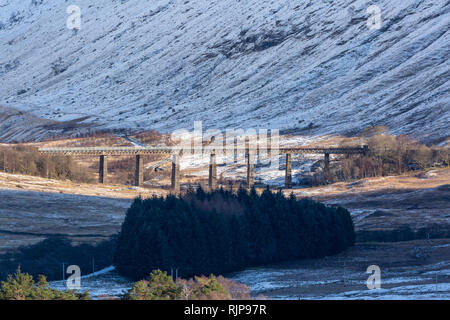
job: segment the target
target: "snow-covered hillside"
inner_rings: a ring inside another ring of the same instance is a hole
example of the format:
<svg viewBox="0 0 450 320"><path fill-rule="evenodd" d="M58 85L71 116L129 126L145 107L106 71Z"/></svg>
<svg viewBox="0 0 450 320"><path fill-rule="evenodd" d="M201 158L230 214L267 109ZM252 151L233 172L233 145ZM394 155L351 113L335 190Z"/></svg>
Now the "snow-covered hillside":
<svg viewBox="0 0 450 320"><path fill-rule="evenodd" d="M369 125L387 125L395 133L408 133L429 141L438 141L450 134L450 4L448 0L381 0L377 1L347 0L296 1L290 0L70 0L0 0L0 105L7 108L0 108L0 139L10 141L16 139L40 139L55 133L72 132L83 126L106 128L156 129L165 132L181 128L192 129L194 120L202 120L205 128L250 127L292 129L302 134L343 133L356 132ZM367 28L367 7L376 3L381 8L382 28L377 30ZM69 30L66 25L68 6L73 4L81 8L81 30Z"/></svg>

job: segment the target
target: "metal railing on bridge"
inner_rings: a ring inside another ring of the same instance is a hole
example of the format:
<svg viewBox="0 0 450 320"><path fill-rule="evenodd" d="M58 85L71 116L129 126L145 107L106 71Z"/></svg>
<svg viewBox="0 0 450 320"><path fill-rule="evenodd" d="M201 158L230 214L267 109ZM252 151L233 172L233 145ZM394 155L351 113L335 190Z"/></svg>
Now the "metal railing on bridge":
<svg viewBox="0 0 450 320"><path fill-rule="evenodd" d="M176 146L171 147L166 147L68 147L40 148L38 151L43 154L85 155L90 155L94 156L105 155L138 155L161 154L176 154L182 151L196 151L196 148L188 148ZM365 154L368 150L367 146L363 146L361 147L283 147L275 149L268 148L268 151L273 155L276 151L280 154L297 154L301 153L308 154ZM256 154L260 153L260 148L236 146L231 146L228 148L224 148L223 153L232 150L256 153ZM219 147L210 145L197 148L204 153L210 153L216 151L218 151Z"/></svg>

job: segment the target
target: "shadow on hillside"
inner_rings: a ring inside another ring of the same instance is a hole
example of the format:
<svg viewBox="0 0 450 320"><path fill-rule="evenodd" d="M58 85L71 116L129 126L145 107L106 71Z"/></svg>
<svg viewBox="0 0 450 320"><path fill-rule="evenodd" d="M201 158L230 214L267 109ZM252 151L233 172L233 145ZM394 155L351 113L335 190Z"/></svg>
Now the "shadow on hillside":
<svg viewBox="0 0 450 320"><path fill-rule="evenodd" d="M112 265L113 256L116 242L115 236L110 239L102 242L96 245L83 244L79 245L73 245L69 239L62 237L50 237L36 244L29 246L24 246L0 256L1 265L0 270L0 280L5 280L9 274L13 274L19 266L23 272L27 272L35 277L40 274L46 275L49 280L62 280L63 276L63 262L65 270L70 265L76 265L80 267L82 276ZM66 279L70 274L65 274Z"/></svg>

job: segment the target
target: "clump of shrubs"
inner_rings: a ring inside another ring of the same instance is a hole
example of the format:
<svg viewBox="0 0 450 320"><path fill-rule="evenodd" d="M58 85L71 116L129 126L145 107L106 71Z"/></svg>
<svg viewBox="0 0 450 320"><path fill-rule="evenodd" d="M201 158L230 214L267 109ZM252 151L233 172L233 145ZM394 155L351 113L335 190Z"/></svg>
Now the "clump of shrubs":
<svg viewBox="0 0 450 320"><path fill-rule="evenodd" d="M175 281L167 273L160 270L155 270L150 273L147 279L136 282L130 290L121 297L109 297L113 299L134 300L214 300L247 299L251 298L249 288L243 284L225 278L221 276L217 277L211 274L209 277L202 276L187 280L179 278ZM90 300L90 295L88 291L79 292L75 290L70 290L62 291L50 288L45 275L38 275L36 284L32 275L22 272L19 266L17 270L13 275L9 275L6 281L1 281L0 292L0 300Z"/></svg>
<svg viewBox="0 0 450 320"><path fill-rule="evenodd" d="M2 281L0 291L0 300L89 300L90 297L88 292L79 293L75 291L61 291L49 288L49 286L46 277L42 275L38 275L38 281L36 284L31 275L27 273L23 273L19 267L14 275L9 275L7 281Z"/></svg>
<svg viewBox="0 0 450 320"><path fill-rule="evenodd" d="M62 155L55 155L49 156L40 154L37 147L19 144L9 147L0 147L0 170L10 173L17 174L22 174L60 180L70 180L78 182L85 182L90 183L95 180L86 172L86 170L76 163L71 157Z"/></svg>
<svg viewBox="0 0 450 320"><path fill-rule="evenodd" d="M124 297L125 300L218 300L241 299L250 299L250 291L248 287L244 285L225 278L221 276L217 277L213 275L207 276L197 276L188 280L178 278L175 282L167 273L160 270L154 270L146 280L138 281L128 292Z"/></svg>
<svg viewBox="0 0 450 320"><path fill-rule="evenodd" d="M366 128L360 136L360 140L369 147L369 153L363 156L352 156L340 159L328 172L323 171L317 172L309 179L309 183L313 185L319 185L331 183L339 181L346 181L370 177L394 175L402 174L409 171L424 170L433 167L448 167L450 164L450 150L448 147L428 146L403 134L396 136L390 134L387 128L380 126ZM345 147L352 145L341 145Z"/></svg>

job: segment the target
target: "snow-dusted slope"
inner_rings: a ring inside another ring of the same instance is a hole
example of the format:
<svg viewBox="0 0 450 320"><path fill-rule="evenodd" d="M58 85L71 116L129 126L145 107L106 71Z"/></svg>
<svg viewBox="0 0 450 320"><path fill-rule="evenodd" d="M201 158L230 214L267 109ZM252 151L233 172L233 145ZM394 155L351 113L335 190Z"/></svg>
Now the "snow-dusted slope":
<svg viewBox="0 0 450 320"><path fill-rule="evenodd" d="M438 140L449 135L450 124L450 2L446 0L379 0L383 22L381 30L369 30L366 24L368 16L366 10L373 1L347 0L294 1L290 0L74 0L69 2L57 0L0 0L0 105L31 113L35 117L59 121L70 121L105 128L157 129L166 132L179 128L192 128L193 120L203 120L205 127L253 127L291 129L310 134L342 132L355 132L368 125L388 125L394 133L408 133L427 140ZM21 127L10 135L11 127L6 128L0 119L0 137L5 140L20 138L41 138L49 133L47 128L28 130L29 122L9 117L9 122ZM66 8L71 4L79 5L82 13L82 28L77 32L66 27Z"/></svg>

